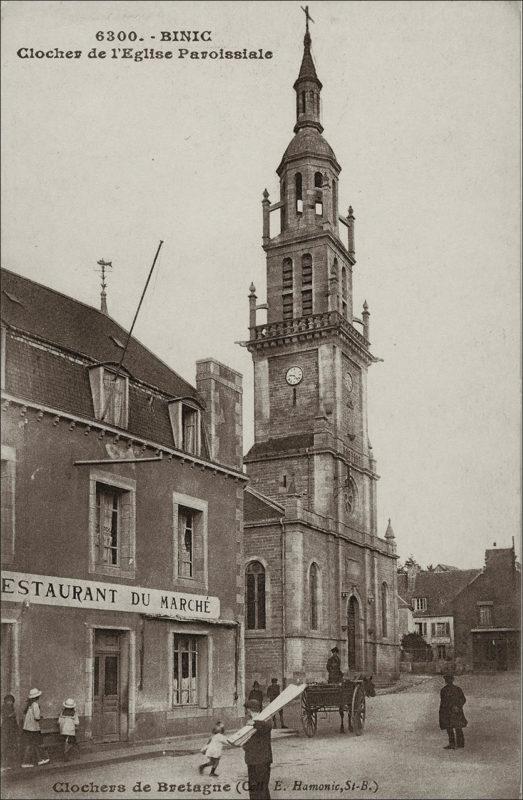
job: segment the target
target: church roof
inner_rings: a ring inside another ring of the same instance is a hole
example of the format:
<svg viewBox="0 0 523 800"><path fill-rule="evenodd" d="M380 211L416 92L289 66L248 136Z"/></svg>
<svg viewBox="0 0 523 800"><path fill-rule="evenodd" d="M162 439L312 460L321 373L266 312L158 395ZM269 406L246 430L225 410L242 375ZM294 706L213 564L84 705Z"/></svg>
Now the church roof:
<svg viewBox="0 0 523 800"><path fill-rule="evenodd" d="M337 161L335 154L332 148L318 130L313 127L304 127L299 129L287 147L284 153L280 164L276 172L280 174L286 161L296 158L300 158L305 155L325 157L333 161L336 168L341 172L341 168Z"/></svg>
<svg viewBox="0 0 523 800"><path fill-rule="evenodd" d="M285 515L285 509L281 506L255 490L249 486L245 489L244 498L244 519L245 523L259 522L273 520L278 520Z"/></svg>
<svg viewBox="0 0 523 800"><path fill-rule="evenodd" d="M292 450L298 450L312 447L314 443L314 437L313 433L308 433L304 434L295 434L288 436L270 439L266 441L255 443L250 449L245 457L245 460L254 459L268 455L272 455L280 453L285 453Z"/></svg>
<svg viewBox="0 0 523 800"><path fill-rule="evenodd" d="M35 336L58 347L88 358L97 363L119 363L127 337L127 331L108 315L95 308L8 270L2 268L1 314L2 322L21 331ZM174 397L190 396L198 399L197 390L182 378L136 339L131 337L124 361L125 371L137 380Z"/></svg>

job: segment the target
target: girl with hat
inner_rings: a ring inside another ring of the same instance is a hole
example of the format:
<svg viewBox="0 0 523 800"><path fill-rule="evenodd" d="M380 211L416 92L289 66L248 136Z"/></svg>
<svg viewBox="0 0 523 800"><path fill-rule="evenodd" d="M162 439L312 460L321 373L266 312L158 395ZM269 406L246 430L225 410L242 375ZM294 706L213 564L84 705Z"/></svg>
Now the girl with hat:
<svg viewBox="0 0 523 800"><path fill-rule="evenodd" d="M69 698L64 701L58 721L60 729L60 733L64 741L64 760L69 760L69 755L72 748L75 748L78 753L79 747L76 737L76 728L80 724L75 702L73 698Z"/></svg>
<svg viewBox="0 0 523 800"><path fill-rule="evenodd" d="M39 706L38 699L43 693L36 688L30 690L27 702L24 711L23 736L24 750L22 768L33 767L35 759L38 765L43 765L49 763L49 758L42 744L43 739L40 727L41 712ZM32 755L34 760L29 760Z"/></svg>

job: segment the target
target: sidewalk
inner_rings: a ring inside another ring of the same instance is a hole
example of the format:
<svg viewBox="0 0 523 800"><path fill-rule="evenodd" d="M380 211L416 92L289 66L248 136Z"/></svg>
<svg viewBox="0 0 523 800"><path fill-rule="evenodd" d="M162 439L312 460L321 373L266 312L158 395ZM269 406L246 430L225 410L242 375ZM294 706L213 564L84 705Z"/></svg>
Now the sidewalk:
<svg viewBox="0 0 523 800"><path fill-rule="evenodd" d="M27 768L15 768L2 771L2 782L10 782L14 780L29 779L47 774L100 766L106 764L122 763L128 761L157 758L168 756L179 757L198 753L210 736L206 734L196 734L190 737L183 736L177 736L143 742L93 746L82 750L78 756L66 762L59 758L51 759L51 763L39 767ZM272 739L289 737L298 735L297 731L289 729L274 729L272 733ZM226 732L232 734L233 729Z"/></svg>

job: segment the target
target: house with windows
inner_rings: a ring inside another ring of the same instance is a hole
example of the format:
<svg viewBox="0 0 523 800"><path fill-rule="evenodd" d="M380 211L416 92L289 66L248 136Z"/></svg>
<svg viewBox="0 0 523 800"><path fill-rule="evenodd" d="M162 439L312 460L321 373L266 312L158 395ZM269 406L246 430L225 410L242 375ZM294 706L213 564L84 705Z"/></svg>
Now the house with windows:
<svg viewBox="0 0 523 800"><path fill-rule="evenodd" d="M246 680L249 686L256 679L265 688L273 676L282 683L326 680L326 662L333 646L339 647L344 674L368 672L387 682L399 675L399 651L395 537L390 523L383 536L377 530L377 467L368 432L367 372L376 359L371 351L368 303L364 304L360 315L354 308L352 283L356 262L354 236L355 218L351 207L346 215L339 213L339 178L341 167L323 134L319 100L322 88L311 53L311 37L307 27L299 73L294 85L296 104L295 132L277 167L278 197L272 204L267 189L262 198L262 245L266 255L267 301L259 305L254 284L249 293L249 339L242 343L252 355L254 370L254 442L244 459L250 482L244 498L244 547L246 594Z"/></svg>
<svg viewBox="0 0 523 800"><path fill-rule="evenodd" d="M485 566L472 581L467 584L453 600L452 605L454 614L456 655L464 659L465 663L474 669L503 670L517 668L520 662L520 649L521 575L516 562L514 545L510 548L499 548L495 546L485 551Z"/></svg>
<svg viewBox="0 0 523 800"><path fill-rule="evenodd" d="M451 569L439 571L422 570L416 563L398 574L398 593L412 610L412 622L415 632L420 634L431 647L434 660L449 660L455 656L454 645L455 641L453 600L481 571L477 569L467 570Z"/></svg>
<svg viewBox="0 0 523 800"><path fill-rule="evenodd" d="M80 712L82 737L98 742L121 741L208 730L215 718L234 726L243 714L244 684L243 634L244 622L243 496L246 478L242 471L241 375L211 358L196 363L196 386L191 386L106 313L7 270L2 270L1 348L3 425L1 451L2 503L2 629L1 692L12 692L19 704L33 685L41 689L44 726L53 726L65 696L75 697Z"/></svg>

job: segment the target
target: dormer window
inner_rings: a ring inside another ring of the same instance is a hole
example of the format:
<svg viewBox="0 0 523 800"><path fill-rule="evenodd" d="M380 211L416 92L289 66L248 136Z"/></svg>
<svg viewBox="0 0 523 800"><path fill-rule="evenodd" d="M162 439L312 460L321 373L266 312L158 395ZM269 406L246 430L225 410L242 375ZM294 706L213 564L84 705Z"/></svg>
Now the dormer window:
<svg viewBox="0 0 523 800"><path fill-rule="evenodd" d="M169 411L175 447L184 451L195 455L199 455L201 451L201 410L191 398L180 398L169 403Z"/></svg>
<svg viewBox="0 0 523 800"><path fill-rule="evenodd" d="M413 607L414 611L427 611L427 597L413 597Z"/></svg>
<svg viewBox="0 0 523 800"><path fill-rule="evenodd" d="M94 415L95 419L122 428L126 428L128 424L128 378L124 375L119 375L116 371L103 366L98 366L90 369L89 373L93 403Z"/></svg>

